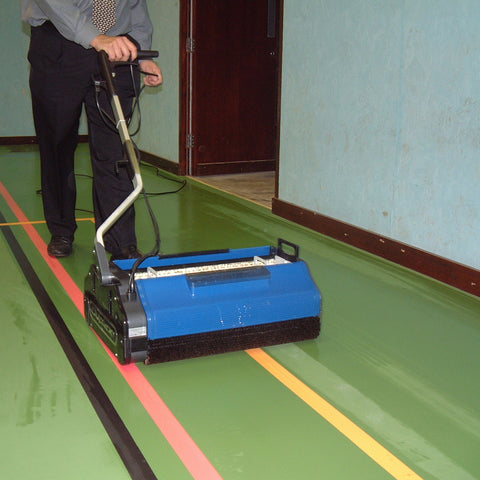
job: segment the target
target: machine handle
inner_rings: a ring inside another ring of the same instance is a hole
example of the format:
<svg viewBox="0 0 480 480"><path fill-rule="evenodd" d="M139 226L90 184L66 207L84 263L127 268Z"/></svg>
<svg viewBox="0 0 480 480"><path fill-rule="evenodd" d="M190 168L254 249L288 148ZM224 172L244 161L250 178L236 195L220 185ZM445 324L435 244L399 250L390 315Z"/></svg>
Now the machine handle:
<svg viewBox="0 0 480 480"><path fill-rule="evenodd" d="M100 69L104 82L105 80L107 90L110 96L112 96L115 94L115 90L113 82L112 67L112 62L109 61L108 54L103 50L99 52Z"/></svg>
<svg viewBox="0 0 480 480"><path fill-rule="evenodd" d="M192 289L200 287L206 287L217 286L223 284L231 284L239 282L246 282L260 280L268 280L271 278L271 274L267 267L263 266L255 266L257 267L242 268L230 270L206 272L199 273L187 274L186 277L188 283Z"/></svg>
<svg viewBox="0 0 480 480"><path fill-rule="evenodd" d="M138 64L138 62L110 62L107 53L103 50L99 52L100 71L105 83L110 100L120 138L133 173L132 180L134 189L129 195L110 215L97 229L95 240L97 258L103 285L114 285L120 281L111 272L104 245L104 233L108 231L136 200L140 194L143 188L143 183L140 170L139 163L134 145L130 137L122 109L120 101L116 93L113 78L113 68L120 63L127 64ZM157 56L159 52L151 51L143 51L139 50L138 55L142 58L151 58Z"/></svg>
<svg viewBox="0 0 480 480"><path fill-rule="evenodd" d="M280 238L278 240L277 254L280 256L290 261L295 262L299 259L299 247L298 245ZM292 249L293 249L293 254L287 253L284 249L284 244Z"/></svg>
<svg viewBox="0 0 480 480"><path fill-rule="evenodd" d="M155 50L138 50L137 53L137 60L143 60L156 58L159 56L159 52Z"/></svg>
<svg viewBox="0 0 480 480"><path fill-rule="evenodd" d="M112 62L110 61L107 53L103 50L99 51L100 68L101 74L106 83L106 87L111 97L115 94L115 90L113 80L113 68L118 65L131 65L129 64L138 65L138 60L144 60L148 59L157 58L159 54L159 52L155 50L137 50L137 58L135 61L119 62Z"/></svg>

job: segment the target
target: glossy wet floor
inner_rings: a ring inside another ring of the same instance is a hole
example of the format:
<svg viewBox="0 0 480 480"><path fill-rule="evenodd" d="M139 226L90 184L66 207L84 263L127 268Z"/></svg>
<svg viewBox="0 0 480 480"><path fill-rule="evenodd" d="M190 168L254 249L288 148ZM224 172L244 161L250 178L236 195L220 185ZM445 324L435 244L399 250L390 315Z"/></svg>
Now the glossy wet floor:
<svg viewBox="0 0 480 480"><path fill-rule="evenodd" d="M160 225L163 253L276 244L279 236L297 243L324 297L323 328L318 340L156 365L118 366L82 319L82 283L94 258L88 152L80 145L77 162L78 188L79 223L72 256L59 261L46 258L45 249L49 236L43 221L41 199L37 193L39 173L38 154L34 147L0 147L0 193L2 274L0 358L2 362L0 417L0 459L3 478L95 479L147 478L139 470L142 457L156 478L291 479L413 479L476 479L480 472L480 355L480 300L276 217L267 208L223 192L190 178L178 193L178 179L148 166L142 167L145 184ZM92 400L69 361L73 346L63 349L51 325L52 316L63 321L128 433L107 426ZM139 247L146 251L155 243L143 200L137 201ZM27 277L29 264L45 291L40 296ZM129 434L140 453L125 456Z"/></svg>

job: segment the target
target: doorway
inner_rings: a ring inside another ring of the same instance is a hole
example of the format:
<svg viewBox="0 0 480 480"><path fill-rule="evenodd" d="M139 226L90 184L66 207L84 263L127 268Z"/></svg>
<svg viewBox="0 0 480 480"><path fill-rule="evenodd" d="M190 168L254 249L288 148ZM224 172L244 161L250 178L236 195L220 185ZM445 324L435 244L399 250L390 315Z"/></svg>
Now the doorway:
<svg viewBox="0 0 480 480"><path fill-rule="evenodd" d="M219 1L181 0L181 84L180 170L182 174L198 176L270 171L277 170L279 142L279 108L282 17L283 0L225 0Z"/></svg>

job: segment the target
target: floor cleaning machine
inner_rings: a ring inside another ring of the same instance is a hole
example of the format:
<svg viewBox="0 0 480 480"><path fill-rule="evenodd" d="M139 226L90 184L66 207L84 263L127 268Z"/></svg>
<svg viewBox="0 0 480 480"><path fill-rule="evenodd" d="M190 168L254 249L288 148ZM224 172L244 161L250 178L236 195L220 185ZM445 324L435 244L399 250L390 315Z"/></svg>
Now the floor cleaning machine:
<svg viewBox="0 0 480 480"><path fill-rule="evenodd" d="M84 300L86 320L122 364L134 362L156 363L312 339L319 335L322 304L321 295L310 274L307 264L299 258L299 246L279 238L277 246L184 253L176 255L160 255L157 250L139 259L108 261L103 239L105 233L135 201L144 189L137 155L115 89L112 67L106 54L100 53L102 72L117 126L132 173L133 191L97 230L95 240L96 264L92 265L85 280ZM154 51L143 56L155 57Z"/></svg>

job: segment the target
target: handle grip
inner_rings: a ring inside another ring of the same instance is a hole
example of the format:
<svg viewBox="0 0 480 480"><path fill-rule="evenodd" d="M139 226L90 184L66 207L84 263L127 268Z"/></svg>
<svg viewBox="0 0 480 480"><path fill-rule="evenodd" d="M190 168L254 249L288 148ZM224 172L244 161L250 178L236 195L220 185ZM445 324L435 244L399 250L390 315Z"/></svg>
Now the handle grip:
<svg viewBox="0 0 480 480"><path fill-rule="evenodd" d="M107 90L112 97L115 92L112 76L112 62L109 61L108 54L104 50L100 50L98 58L99 58L101 75L106 83Z"/></svg>
<svg viewBox="0 0 480 480"><path fill-rule="evenodd" d="M159 56L159 52L155 50L137 50L137 60L142 60L156 58Z"/></svg>
<svg viewBox="0 0 480 480"><path fill-rule="evenodd" d="M115 91L112 76L112 70L115 66L120 65L131 65L132 63L136 65L139 60L143 60L150 59L158 57L159 52L155 50L137 50L137 58L134 62L130 61L124 62L112 62L110 61L107 53L102 49L99 53L100 68L101 74L106 83L107 90L112 96Z"/></svg>

